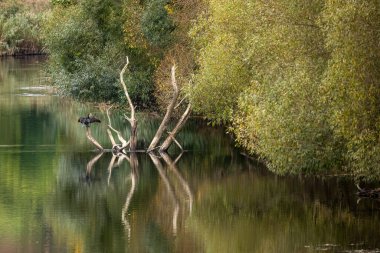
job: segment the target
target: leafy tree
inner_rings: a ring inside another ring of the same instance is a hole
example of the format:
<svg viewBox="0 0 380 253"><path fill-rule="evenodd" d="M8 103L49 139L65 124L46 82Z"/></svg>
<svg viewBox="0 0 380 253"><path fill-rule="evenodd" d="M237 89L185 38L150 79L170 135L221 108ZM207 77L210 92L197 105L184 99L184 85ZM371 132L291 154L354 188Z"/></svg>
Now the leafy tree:
<svg viewBox="0 0 380 253"><path fill-rule="evenodd" d="M232 123L231 131L236 135L237 140L243 147L267 160L271 169L279 173L312 171L341 166L342 162L340 151L341 144L338 138L334 138L332 130L328 122L327 105L322 98L321 80L325 69L328 56L324 48L323 32L318 22L325 3L321 0L309 1L275 1L271 2L221 1L209 1L208 12L195 28L195 35L199 49L199 70L195 77L196 86L191 92L193 102L197 110L217 122L225 121Z"/></svg>
<svg viewBox="0 0 380 253"><path fill-rule="evenodd" d="M368 176L379 179L380 175L379 159L380 155L380 146L378 142L380 130L379 126L380 120L380 46L378 42L380 34L380 7L378 1L327 1L322 21L326 35L326 47L331 55L325 77L323 81L328 103L331 105L331 116L330 121L336 135L342 137L347 143L348 150L346 157L350 164L350 168L359 176Z"/></svg>
<svg viewBox="0 0 380 253"><path fill-rule="evenodd" d="M145 10L142 16L141 23L141 28L143 33L151 45L155 46L168 46L171 40L171 34L175 27L171 18L169 15L167 5L171 1L165 0L153 0L149 1Z"/></svg>

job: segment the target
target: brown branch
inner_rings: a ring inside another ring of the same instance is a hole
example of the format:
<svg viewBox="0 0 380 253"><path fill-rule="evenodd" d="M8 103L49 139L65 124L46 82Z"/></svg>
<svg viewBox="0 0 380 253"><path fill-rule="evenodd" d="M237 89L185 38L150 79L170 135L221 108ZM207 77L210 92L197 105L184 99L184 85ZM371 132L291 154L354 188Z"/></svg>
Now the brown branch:
<svg viewBox="0 0 380 253"><path fill-rule="evenodd" d="M86 137L100 150L98 151L102 151L103 153L104 149L96 140L92 135L91 132L90 127L86 127Z"/></svg>
<svg viewBox="0 0 380 253"><path fill-rule="evenodd" d="M179 91L176 80L175 75L175 70L176 68L174 64L171 69L171 83L173 87L173 96L171 101L167 108L166 113L154 137L148 148L147 152L149 152L153 150L157 145L167 127L174 108L177 100L178 99Z"/></svg>
<svg viewBox="0 0 380 253"><path fill-rule="evenodd" d="M191 104L189 103L185 111L179 120L177 124L174 128L169 134L161 146L159 150L161 152L166 152L170 146L172 142L173 141L174 141L176 136L185 124L190 115L191 111Z"/></svg>

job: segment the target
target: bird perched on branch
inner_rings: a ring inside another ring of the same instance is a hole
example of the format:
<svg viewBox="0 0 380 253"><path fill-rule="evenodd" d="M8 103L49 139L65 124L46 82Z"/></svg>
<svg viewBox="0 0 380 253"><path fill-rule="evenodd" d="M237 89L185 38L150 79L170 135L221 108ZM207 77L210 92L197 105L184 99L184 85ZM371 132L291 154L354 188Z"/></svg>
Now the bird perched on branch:
<svg viewBox="0 0 380 253"><path fill-rule="evenodd" d="M98 122L98 123L102 122L100 120L96 118L90 113L87 117L80 117L78 120L78 122L82 124L87 127L89 127L91 123Z"/></svg>

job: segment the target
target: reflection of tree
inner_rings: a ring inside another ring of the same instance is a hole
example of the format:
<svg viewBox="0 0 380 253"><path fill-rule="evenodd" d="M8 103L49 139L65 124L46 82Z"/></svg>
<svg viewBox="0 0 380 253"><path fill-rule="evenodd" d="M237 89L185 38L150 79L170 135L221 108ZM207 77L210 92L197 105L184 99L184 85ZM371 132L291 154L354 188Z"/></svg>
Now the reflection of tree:
<svg viewBox="0 0 380 253"><path fill-rule="evenodd" d="M177 168L176 164L179 160L181 157L183 153L180 154L177 159L173 162L169 155L166 153L161 153L161 156L164 160L168 166L171 171L173 171L186 193L188 197L189 203L189 209L190 215L192 211L193 199L193 195L190 188L188 183L187 182L183 177Z"/></svg>
<svg viewBox="0 0 380 253"><path fill-rule="evenodd" d="M90 174L92 170L94 165L101 157L104 153L99 153L95 156L87 163L86 168L86 179L89 180L90 178Z"/></svg>
<svg viewBox="0 0 380 253"><path fill-rule="evenodd" d="M159 158L155 156L156 155L150 153L149 155L158 171L160 176L164 183L171 199L172 199L174 205L173 218L172 217L173 233L176 234L177 232L177 224L179 209L179 202L175 194L174 193L173 188L168 179L164 171L163 167Z"/></svg>
<svg viewBox="0 0 380 253"><path fill-rule="evenodd" d="M131 233L131 228L127 216L128 218L128 211L131 200L135 191L136 185L138 178L138 161L136 153L131 153L129 159L126 155L122 155L123 157L129 161L131 168L130 176L131 180L131 187L126 199L126 201L123 207L122 212L122 223L124 224L125 228L128 232L128 238L130 241Z"/></svg>

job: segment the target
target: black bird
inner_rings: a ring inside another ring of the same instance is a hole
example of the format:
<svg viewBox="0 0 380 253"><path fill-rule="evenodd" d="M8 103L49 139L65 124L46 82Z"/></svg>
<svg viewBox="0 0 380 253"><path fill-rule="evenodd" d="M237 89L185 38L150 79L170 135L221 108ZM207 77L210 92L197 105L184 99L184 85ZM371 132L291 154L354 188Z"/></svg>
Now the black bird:
<svg viewBox="0 0 380 253"><path fill-rule="evenodd" d="M82 124L87 127L89 127L90 124L96 122L100 123L101 122L100 120L96 118L90 113L87 117L80 117L78 120L78 122Z"/></svg>

